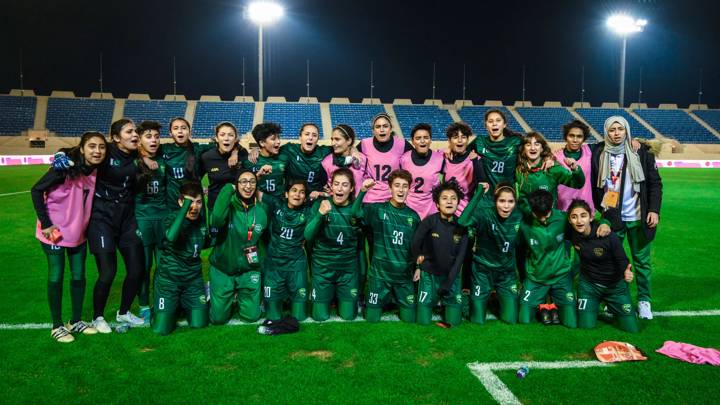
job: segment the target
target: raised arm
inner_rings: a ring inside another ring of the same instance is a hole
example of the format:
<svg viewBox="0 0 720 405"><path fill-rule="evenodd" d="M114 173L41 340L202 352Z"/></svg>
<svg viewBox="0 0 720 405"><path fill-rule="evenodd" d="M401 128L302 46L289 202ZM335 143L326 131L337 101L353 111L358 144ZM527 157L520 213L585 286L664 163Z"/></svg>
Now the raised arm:
<svg viewBox="0 0 720 405"><path fill-rule="evenodd" d="M235 191L235 189L232 184L226 184L219 193L217 197L210 216L210 227L217 228L223 227L227 224L232 196Z"/></svg>
<svg viewBox="0 0 720 405"><path fill-rule="evenodd" d="M185 198L182 207L178 211L175 218L170 226L165 233L165 237L171 242L175 242L178 238L183 232L183 228L187 226L184 222L186 214L189 210L192 203L192 200L188 198Z"/></svg>

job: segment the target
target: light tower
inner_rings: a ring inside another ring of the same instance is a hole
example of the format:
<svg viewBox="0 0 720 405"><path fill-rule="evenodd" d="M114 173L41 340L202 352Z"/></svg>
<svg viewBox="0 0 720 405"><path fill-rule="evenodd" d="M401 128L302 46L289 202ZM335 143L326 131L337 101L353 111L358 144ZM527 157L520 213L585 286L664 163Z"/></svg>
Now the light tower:
<svg viewBox="0 0 720 405"><path fill-rule="evenodd" d="M258 70L259 92L259 101L264 101L263 66L263 27L272 24L283 16L284 12L283 7L276 3L269 1L258 1L249 4L247 8L247 15L249 19L258 25Z"/></svg>
<svg viewBox="0 0 720 405"><path fill-rule="evenodd" d="M624 14L617 14L608 18L607 23L609 29L622 36L622 43L621 62L619 80L619 103L621 108L624 107L625 68L627 48L627 39L628 35L638 32L642 32L647 24L647 20L643 19L634 19L634 18Z"/></svg>

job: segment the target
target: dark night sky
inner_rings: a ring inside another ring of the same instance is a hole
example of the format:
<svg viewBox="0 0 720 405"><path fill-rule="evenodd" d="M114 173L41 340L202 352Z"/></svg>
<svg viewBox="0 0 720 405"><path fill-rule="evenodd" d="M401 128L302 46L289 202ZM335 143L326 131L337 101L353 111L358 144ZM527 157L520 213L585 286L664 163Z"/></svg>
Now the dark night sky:
<svg viewBox="0 0 720 405"><path fill-rule="evenodd" d="M375 96L388 102L395 98L411 98L415 103L431 97L432 61L437 62L437 97L449 102L462 97L462 65L467 63L467 97L475 101L502 99L506 104L521 99L522 64L526 66L527 99L536 103L556 99L566 104L580 99L581 66L585 66L586 101L616 101L621 39L605 28L605 19L612 11L627 10L650 21L646 31L629 38L626 101L637 102L640 70L642 66L643 100L653 105L664 101L684 105L697 101L699 69L703 68L703 101L718 108L720 94L720 2L652 0L618 1L510 1L480 2L361 0L343 1L285 0L286 15L280 23L266 29L266 96L281 95L292 101L305 94L305 59L311 59L311 94L326 102L332 96L350 97L353 102L369 95L369 61L375 62ZM15 0L3 2L0 20L0 93L19 86L19 62L22 51L26 87L47 95L52 89L72 90L81 97L98 90L99 52L104 53L104 87L118 98L133 92L150 93L154 99L172 93L171 59L177 57L177 92L196 100L201 94L217 94L228 100L242 93L242 57L246 58L246 93L257 97L257 27L242 17L243 0L111 1Z"/></svg>

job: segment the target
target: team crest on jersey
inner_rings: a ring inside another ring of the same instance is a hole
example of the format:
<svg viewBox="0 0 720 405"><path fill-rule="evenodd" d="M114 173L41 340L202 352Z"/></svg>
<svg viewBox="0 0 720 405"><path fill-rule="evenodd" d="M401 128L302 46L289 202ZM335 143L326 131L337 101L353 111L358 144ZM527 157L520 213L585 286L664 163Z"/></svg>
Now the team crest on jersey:
<svg viewBox="0 0 720 405"><path fill-rule="evenodd" d="M461 304L462 302L462 295L460 294L456 294L455 299L455 300L457 304Z"/></svg>
<svg viewBox="0 0 720 405"><path fill-rule="evenodd" d="M409 226L412 226L413 224L413 218L407 218L407 219Z"/></svg>
<svg viewBox="0 0 720 405"><path fill-rule="evenodd" d="M358 290L353 288L353 289L350 290L350 295L353 297L357 297L358 291Z"/></svg>
<svg viewBox="0 0 720 405"><path fill-rule="evenodd" d="M408 294L410 295L407 295L406 299L409 304L414 304L415 298L413 294Z"/></svg>
<svg viewBox="0 0 720 405"><path fill-rule="evenodd" d="M121 164L119 160L112 158L110 158L109 162L110 166L117 167L119 167Z"/></svg>
<svg viewBox="0 0 720 405"><path fill-rule="evenodd" d="M456 235L453 235L453 241L455 244L459 244L461 242L462 238L462 236L458 234L454 234Z"/></svg>
<svg viewBox="0 0 720 405"><path fill-rule="evenodd" d="M546 190L548 190L548 186L546 185L541 185L539 188L539 189L544 190L548 191Z"/></svg>
<svg viewBox="0 0 720 405"><path fill-rule="evenodd" d="M210 169L211 174L212 173L219 172L220 169L216 167L214 167Z"/></svg>
<svg viewBox="0 0 720 405"><path fill-rule="evenodd" d="M204 237L207 233L207 228L205 227L201 227L200 230L200 232Z"/></svg>
<svg viewBox="0 0 720 405"><path fill-rule="evenodd" d="M518 289L517 285L512 285L510 288L511 292L516 295L518 294Z"/></svg>
<svg viewBox="0 0 720 405"><path fill-rule="evenodd" d="M558 242L562 242L564 238L564 234L558 234L557 236L556 234L556 239Z"/></svg>
<svg viewBox="0 0 720 405"><path fill-rule="evenodd" d="M574 294L571 292L567 292L565 296L567 300L567 301L571 302L574 301Z"/></svg>
<svg viewBox="0 0 720 405"><path fill-rule="evenodd" d="M623 304L622 307L623 312L627 314L631 312L631 304Z"/></svg>
<svg viewBox="0 0 720 405"><path fill-rule="evenodd" d="M514 228L516 232L517 231L518 231L520 226L519 224L516 224Z"/></svg>
<svg viewBox="0 0 720 405"><path fill-rule="evenodd" d="M300 214L299 219L301 222L305 222L305 218L304 214Z"/></svg>
<svg viewBox="0 0 720 405"><path fill-rule="evenodd" d="M204 305L205 304L207 303L207 297L203 294L199 296L199 302Z"/></svg>
<svg viewBox="0 0 720 405"><path fill-rule="evenodd" d="M432 238L438 238L440 237L438 233L434 232L432 232L431 235Z"/></svg>
<svg viewBox="0 0 720 405"><path fill-rule="evenodd" d="M263 226L262 224L256 224L254 230L256 232L262 232Z"/></svg>
<svg viewBox="0 0 720 405"><path fill-rule="evenodd" d="M306 290L305 288L301 288L299 289L298 290L298 294L299 296L304 298L305 296L306 298Z"/></svg>
<svg viewBox="0 0 720 405"><path fill-rule="evenodd" d="M258 274L252 274L250 277L250 279L251 283L255 284L259 283L260 279L260 275Z"/></svg>
<svg viewBox="0 0 720 405"><path fill-rule="evenodd" d="M536 240L532 238L530 238L530 246L540 245L538 244L540 243Z"/></svg>
<svg viewBox="0 0 720 405"><path fill-rule="evenodd" d="M594 253L596 257L601 257L604 253L604 249L599 247L600 248L595 248L593 249L593 253Z"/></svg>
<svg viewBox="0 0 720 405"><path fill-rule="evenodd" d="M135 232L138 237L141 238L142 238L142 231L141 233L140 229L136 229L136 232Z"/></svg>
<svg viewBox="0 0 720 405"><path fill-rule="evenodd" d="M280 163L279 162L278 167L280 171L284 171L285 167L285 163Z"/></svg>

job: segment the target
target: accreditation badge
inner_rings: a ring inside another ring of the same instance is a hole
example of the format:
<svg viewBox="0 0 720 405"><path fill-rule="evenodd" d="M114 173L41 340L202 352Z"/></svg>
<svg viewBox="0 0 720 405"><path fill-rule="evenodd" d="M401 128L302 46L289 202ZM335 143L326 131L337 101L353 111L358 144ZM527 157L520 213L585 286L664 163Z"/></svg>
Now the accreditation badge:
<svg viewBox="0 0 720 405"><path fill-rule="evenodd" d="M620 195L619 191L614 191L608 190L605 194L603 198L602 205L603 206L607 208L617 208L619 203Z"/></svg>
<svg viewBox="0 0 720 405"><path fill-rule="evenodd" d="M259 262L259 258L256 246L251 246L244 249L246 260L247 260L249 264L258 264Z"/></svg>

